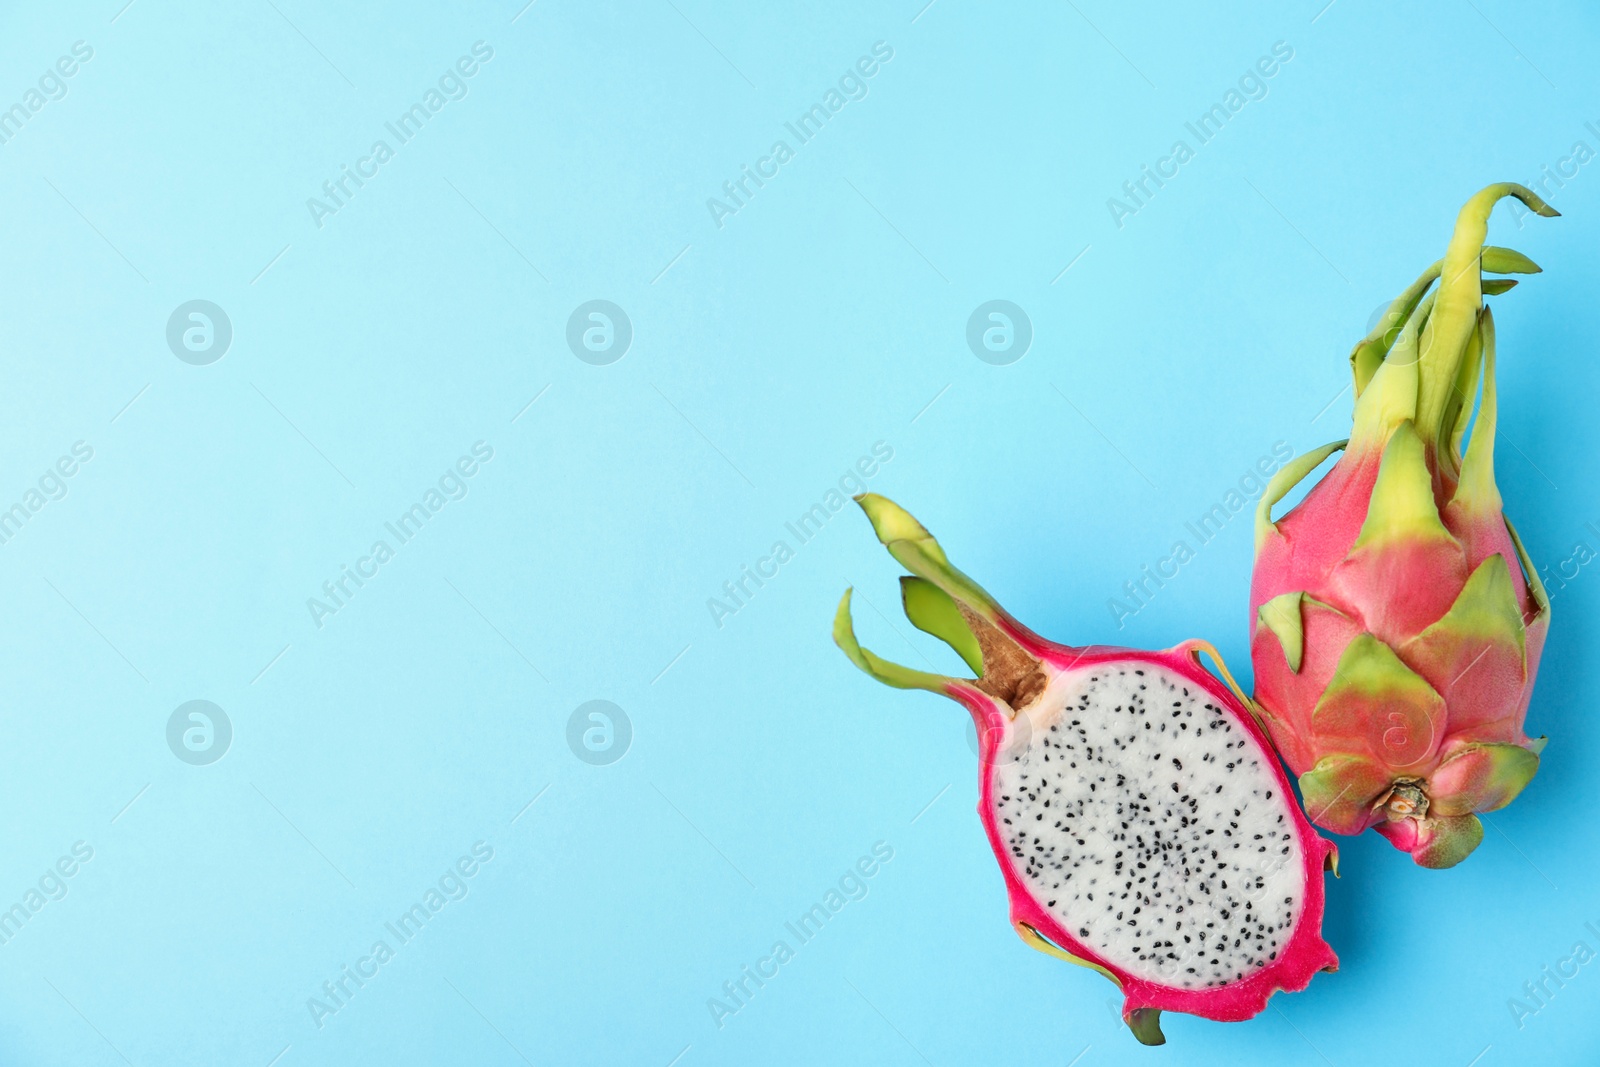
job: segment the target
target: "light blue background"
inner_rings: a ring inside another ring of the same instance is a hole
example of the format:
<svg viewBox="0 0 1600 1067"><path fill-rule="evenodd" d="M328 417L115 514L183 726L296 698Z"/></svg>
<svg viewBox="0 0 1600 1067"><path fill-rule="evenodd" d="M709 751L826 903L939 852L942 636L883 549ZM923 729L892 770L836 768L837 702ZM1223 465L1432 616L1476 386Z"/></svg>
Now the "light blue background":
<svg viewBox="0 0 1600 1067"><path fill-rule="evenodd" d="M1348 426L1347 352L1375 309L1441 253L1459 203L1487 181L1535 179L1600 124L1594 62L1600 16L1582 4L1307 2L982 5L969 1L715 5L704 0L373 5L335 13L306 0L104 2L12 5L0 16L0 106L10 106L78 39L95 55L1 150L0 506L10 506L79 439L95 456L0 552L5 733L0 908L21 897L76 840L95 855L0 952L0 1062L19 1064L1055 1064L1503 1064L1595 1056L1600 964L1587 966L1519 1029L1506 1002L1599 924L1594 647L1600 580L1592 563L1563 589L1528 727L1551 738L1539 776L1460 869L1425 872L1377 838L1346 839L1325 927L1344 967L1238 1026L1167 1015L1167 1049L1139 1048L1108 1009L1110 985L1024 948L1007 927L1001 881L974 813L976 775L956 706L874 686L826 638L838 594L855 582L863 641L913 665L954 663L892 616L895 568L852 508L841 512L720 628L706 605L879 440L894 451L869 484L907 505L1017 614L1054 638L1159 647L1205 635L1244 672L1249 528L1240 516L1120 631L1105 605L1279 440L1303 452ZM1597 549L1595 351L1600 161L1552 194L1560 221L1495 216L1490 233L1547 268L1499 301L1502 491L1536 562L1554 566L1581 540ZM320 630L305 604L480 439L495 458ZM879 40L895 51L867 87L720 229L705 204ZM1121 230L1105 205L1279 40L1295 58ZM495 858L320 1030L306 1004L478 840ZM479 39L495 57L321 229L305 205ZM895 857L721 1030L705 1005L879 840ZM979 362L963 340L968 314L988 299L1014 300L1032 318L1033 348L1009 367ZM164 740L168 715L191 698L216 701L234 724L231 750L209 767L180 763ZM565 345L568 314L596 297L625 307L636 337L620 363L590 366ZM219 363L191 367L166 347L167 316L196 297L225 308L235 339ZM619 763L591 767L567 748L567 717L592 698L625 708L635 737Z"/></svg>

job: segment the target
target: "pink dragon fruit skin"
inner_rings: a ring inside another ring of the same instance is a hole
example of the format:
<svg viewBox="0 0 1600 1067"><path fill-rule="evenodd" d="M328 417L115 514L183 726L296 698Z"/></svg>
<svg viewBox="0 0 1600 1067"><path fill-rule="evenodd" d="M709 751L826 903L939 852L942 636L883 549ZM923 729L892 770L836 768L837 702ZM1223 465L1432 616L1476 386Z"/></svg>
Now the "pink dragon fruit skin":
<svg viewBox="0 0 1600 1067"><path fill-rule="evenodd" d="M1385 321L1351 353L1357 400L1351 437L1301 456L1275 475L1258 507L1251 601L1255 698L1270 736L1298 778L1309 817L1322 828L1351 835L1373 827L1424 867L1452 867L1475 848L1484 834L1475 812L1495 811L1511 802L1534 775L1545 738L1531 740L1522 730L1550 617L1549 601L1516 533L1504 516L1493 470L1496 411L1494 322L1481 297L1505 292L1515 281L1483 279L1482 273L1535 273L1540 269L1520 254L1484 245L1488 214L1499 198L1514 195L1543 217L1558 214L1524 186L1503 182L1480 191L1461 210L1447 254L1392 304ZM1271 508L1318 465L1341 448L1344 454L1294 509L1273 522ZM1464 456L1461 449L1482 370L1482 400Z"/></svg>
<svg viewBox="0 0 1600 1067"><path fill-rule="evenodd" d="M861 648L853 631L850 590L844 594L834 620L833 639L857 667L887 686L931 691L955 699L971 713L980 739L979 815L1003 874L1013 930L1032 948L1101 973L1121 989L1123 1019L1142 1044L1161 1044L1160 1012L1175 1011L1234 1022L1258 1015L1274 992L1302 990L1318 971L1337 969L1337 957L1321 936L1324 870L1335 862L1334 846L1311 830L1267 738L1242 699L1200 666L1199 653L1211 647L1195 640L1158 652L1100 646L1073 648L1045 640L1023 626L947 559L938 542L910 515L880 495L856 497L889 553L913 574L901 579L905 614L916 627L947 642L978 677L956 678L899 666Z"/></svg>

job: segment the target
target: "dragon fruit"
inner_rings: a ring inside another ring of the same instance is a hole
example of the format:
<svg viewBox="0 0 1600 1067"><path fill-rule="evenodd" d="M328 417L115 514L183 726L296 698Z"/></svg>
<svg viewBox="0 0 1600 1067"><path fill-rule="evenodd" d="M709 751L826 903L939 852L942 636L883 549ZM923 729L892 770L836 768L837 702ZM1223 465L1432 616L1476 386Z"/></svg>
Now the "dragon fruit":
<svg viewBox="0 0 1600 1067"><path fill-rule="evenodd" d="M836 614L833 638L857 667L889 686L930 690L951 697L970 710L980 739L979 814L1003 873L1013 927L1026 944L1052 955L1096 970L1121 987L1123 1018L1140 1042L1161 1044L1160 1013L1166 1009L1231 1022L1259 1014L1274 991L1303 989L1318 970L1335 970L1338 959L1322 938L1323 870L1334 862L1333 844L1317 836L1297 806L1288 778L1241 699L1200 666L1199 654L1216 652L1197 640L1158 653L1102 646L1072 648L1046 641L1021 625L966 575L951 566L939 545L913 517L880 495L856 496L889 553L913 573L901 579L905 614L916 627L947 642L978 677L951 678L890 663L860 647L853 632L848 589Z"/></svg>
<svg viewBox="0 0 1600 1067"><path fill-rule="evenodd" d="M1351 835L1372 827L1426 868L1450 867L1474 850L1484 833L1476 813L1498 810L1513 800L1536 772L1544 739L1530 740L1522 729L1550 616L1549 601L1517 534L1503 514L1493 468L1497 413L1494 324L1482 298L1515 286L1514 279L1483 279L1482 274L1535 273L1540 269L1520 253L1484 245L1488 215L1498 199L1513 195L1542 217L1558 214L1524 186L1503 182L1480 191L1461 209L1447 253L1393 302L1386 319L1351 352L1356 398L1352 436L1299 457L1276 474L1258 505L1251 603L1255 696L1272 739L1298 778L1308 814L1320 827ZM1294 509L1273 522L1272 506L1340 448L1344 454ZM1483 398L1462 454L1481 374Z"/></svg>

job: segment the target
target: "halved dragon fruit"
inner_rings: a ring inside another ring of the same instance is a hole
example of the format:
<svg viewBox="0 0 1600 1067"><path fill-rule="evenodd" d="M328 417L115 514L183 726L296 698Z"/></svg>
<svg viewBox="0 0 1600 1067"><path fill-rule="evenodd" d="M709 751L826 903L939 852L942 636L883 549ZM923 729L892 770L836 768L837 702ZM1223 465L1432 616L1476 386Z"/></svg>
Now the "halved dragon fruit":
<svg viewBox="0 0 1600 1067"><path fill-rule="evenodd" d="M940 692L968 707L980 736L979 813L1003 873L1015 931L1033 948L1100 972L1122 989L1124 1020L1141 1043L1161 1044L1160 1011L1178 1011L1221 1021L1242 1021L1262 1011L1273 992L1302 990L1317 971L1337 969L1337 957L1322 938L1323 870L1333 865L1334 848L1311 829L1269 744L1239 697L1199 665L1201 651L1217 659L1211 646L1195 640L1158 653L1103 646L1072 648L1046 641L1020 624L948 560L937 542L911 515L880 495L856 496L883 544L913 575L901 578L905 614L916 627L947 642L978 675L974 680L949 677L891 664L861 647L854 636L847 590L834 620L834 639L856 666L886 685Z"/></svg>

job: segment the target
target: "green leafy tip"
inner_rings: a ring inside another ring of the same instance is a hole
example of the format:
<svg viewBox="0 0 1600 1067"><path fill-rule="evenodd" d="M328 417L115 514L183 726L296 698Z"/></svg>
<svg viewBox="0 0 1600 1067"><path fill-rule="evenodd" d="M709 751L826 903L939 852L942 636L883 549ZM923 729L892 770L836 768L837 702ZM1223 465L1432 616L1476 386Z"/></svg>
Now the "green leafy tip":
<svg viewBox="0 0 1600 1067"><path fill-rule="evenodd" d="M913 574L926 580L945 592L952 599L990 621L997 619L1002 613L998 605L984 589L950 563L942 548L929 532L909 513L889 499L874 493L863 493L854 498L867 516L877 536L893 557Z"/></svg>
<svg viewBox="0 0 1600 1067"><path fill-rule="evenodd" d="M1461 209L1441 267L1437 301L1420 348L1419 365L1419 392L1414 421L1431 449L1449 444L1450 427L1446 426L1446 411L1460 375L1460 366L1478 322L1484 291L1482 277L1488 219L1495 204L1504 197L1516 197L1541 217L1554 217L1559 214L1530 189L1517 183L1498 183L1489 185L1469 199Z"/></svg>
<svg viewBox="0 0 1600 1067"><path fill-rule="evenodd" d="M937 541L913 516L883 496L867 493L855 497L887 551L912 573L902 579L902 601L906 615L917 628L946 642L978 676L970 684L1015 709L1024 706L1042 690L1047 680L1036 655L1029 650L1038 639L1004 612L982 587L951 564ZM955 696L957 679L896 665L860 647L853 632L847 591L835 616L834 639L852 662L879 681L900 688L920 688Z"/></svg>
<svg viewBox="0 0 1600 1067"><path fill-rule="evenodd" d="M850 661L867 674L882 683L899 689L920 689L947 695L954 680L948 677L908 668L884 659L863 648L855 637L851 615L851 602L853 590L847 589L838 605L833 626L833 639Z"/></svg>
<svg viewBox="0 0 1600 1067"><path fill-rule="evenodd" d="M1000 608L982 588L950 564L941 546L913 516L883 496L866 492L854 498L871 523L878 538L894 558L913 573L902 578L902 601L907 618L919 629L945 641L979 677L984 673L982 651L965 612L989 621L1001 616ZM833 627L834 640L856 666L880 682L901 689L917 688L949 695L956 680L948 676L912 669L882 658L860 646L854 634L850 610L852 591L847 590L838 606Z"/></svg>
<svg viewBox="0 0 1600 1067"><path fill-rule="evenodd" d="M1277 528L1271 516L1272 508L1334 452L1346 447L1348 441L1336 441L1298 457L1286 464L1273 475L1257 505L1255 520L1255 550L1258 554L1268 538Z"/></svg>
<svg viewBox="0 0 1600 1067"><path fill-rule="evenodd" d="M1412 851L1413 860L1422 867L1433 869L1445 869L1456 865L1479 846L1484 836L1482 823L1475 815L1468 814L1428 819L1423 838Z"/></svg>
<svg viewBox="0 0 1600 1067"><path fill-rule="evenodd" d="M1124 1021L1137 1040L1142 1044L1149 1046L1164 1045L1166 1040L1160 1028L1160 1010L1152 1008L1135 1009L1124 1016Z"/></svg>
<svg viewBox="0 0 1600 1067"><path fill-rule="evenodd" d="M946 642L963 660L976 675L982 675L984 668L981 649L978 641L965 621L956 602L939 587L925 579L908 575L901 577L902 603L907 618L919 629Z"/></svg>
<svg viewBox="0 0 1600 1067"><path fill-rule="evenodd" d="M1295 591L1274 597L1262 604L1258 610L1257 624L1266 628L1278 639L1288 665L1293 672L1298 673L1301 668L1304 644L1304 630L1301 609L1303 591Z"/></svg>

